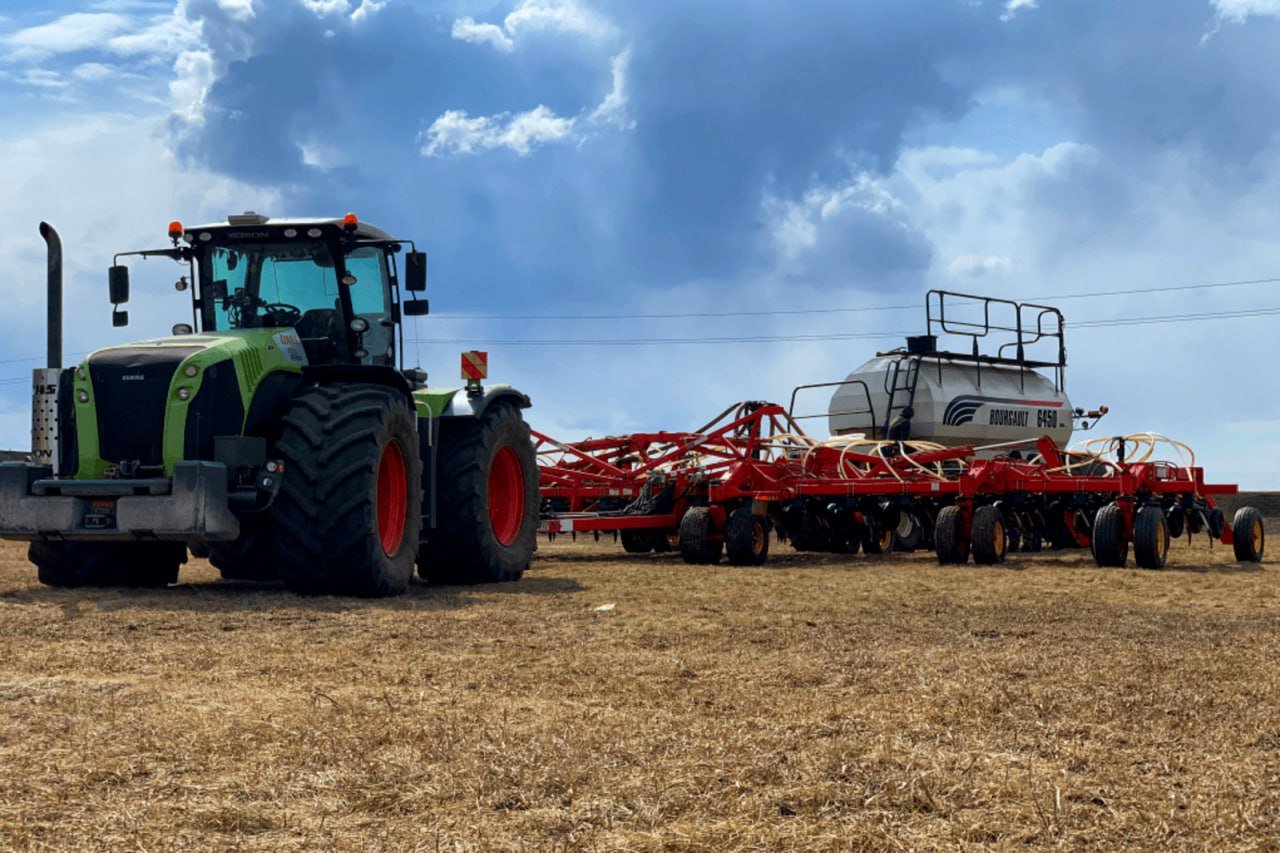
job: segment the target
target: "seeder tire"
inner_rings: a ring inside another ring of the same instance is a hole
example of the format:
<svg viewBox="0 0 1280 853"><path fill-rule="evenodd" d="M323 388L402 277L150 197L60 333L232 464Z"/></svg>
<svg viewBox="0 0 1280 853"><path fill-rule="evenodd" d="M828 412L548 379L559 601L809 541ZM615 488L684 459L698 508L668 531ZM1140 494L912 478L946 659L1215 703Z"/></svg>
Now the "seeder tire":
<svg viewBox="0 0 1280 853"><path fill-rule="evenodd" d="M1182 538L1186 529L1186 510L1180 505L1175 505L1166 512L1166 521L1171 539L1176 540Z"/></svg>
<svg viewBox="0 0 1280 853"><path fill-rule="evenodd" d="M624 552L631 554L646 554L654 550L654 542L649 530L639 529L623 529L619 535Z"/></svg>
<svg viewBox="0 0 1280 853"><path fill-rule="evenodd" d="M37 568L38 581L47 586L70 588L83 587L164 587L177 581L179 568L187 559L186 547L182 543L166 542L41 542L29 544L28 558Z"/></svg>
<svg viewBox="0 0 1280 853"><path fill-rule="evenodd" d="M540 501L537 462L528 427L518 407L508 402L495 402L478 418L455 421L444 430L437 456L439 490L437 499L438 525L429 533L418 574L434 584L472 584L517 581L529 566L536 546ZM496 514L493 506L505 508Z"/></svg>
<svg viewBox="0 0 1280 853"><path fill-rule="evenodd" d="M974 563L978 565L993 565L1004 562L1008 548L1008 542L1003 514L998 507L988 505L979 507L974 511L971 536L971 544Z"/></svg>
<svg viewBox="0 0 1280 853"><path fill-rule="evenodd" d="M886 524L883 520L866 515L866 522L860 529L862 550L866 555L877 556L892 552L895 548L896 540L896 533L894 528Z"/></svg>
<svg viewBox="0 0 1280 853"><path fill-rule="evenodd" d="M970 546L969 542L962 534L963 517L959 507L949 506L942 509L938 514L934 529L935 551L940 565L963 565L968 561Z"/></svg>
<svg viewBox="0 0 1280 853"><path fill-rule="evenodd" d="M729 563L736 566L762 566L767 560L769 548L769 530L765 517L753 515L750 507L742 507L733 511L727 520L725 534L725 548Z"/></svg>
<svg viewBox="0 0 1280 853"><path fill-rule="evenodd" d="M1096 515L1091 536L1091 547L1096 564L1100 567L1125 567L1128 558L1129 544L1125 534L1125 523L1122 509L1119 505L1112 503L1101 508Z"/></svg>
<svg viewBox="0 0 1280 853"><path fill-rule="evenodd" d="M1158 570L1165 567L1169 551L1170 535L1165 514L1159 506L1145 506L1138 509L1134 522L1133 543L1135 563L1141 568Z"/></svg>
<svg viewBox="0 0 1280 853"><path fill-rule="evenodd" d="M893 547L895 551L907 553L911 553L920 548L924 538L924 529L919 519L913 513L901 512Z"/></svg>
<svg viewBox="0 0 1280 853"><path fill-rule="evenodd" d="M338 383L305 389L294 401L285 418L276 450L285 466L281 487L271 510L273 546L281 578L290 590L307 595L325 594L382 597L403 593L409 585L418 551L421 523L422 473L414 412L403 395L391 388L363 383Z"/></svg>
<svg viewBox="0 0 1280 853"><path fill-rule="evenodd" d="M1250 507L1242 507L1235 514L1232 527L1233 537L1233 547L1236 559L1241 562L1249 562L1258 563L1262 561L1265 549L1265 532L1262 515L1257 509Z"/></svg>
<svg viewBox="0 0 1280 853"><path fill-rule="evenodd" d="M680 551L684 562L690 564L714 564L719 562L724 546L722 541L711 541L713 525L709 509L705 507L693 507L687 511L681 521L680 530Z"/></svg>

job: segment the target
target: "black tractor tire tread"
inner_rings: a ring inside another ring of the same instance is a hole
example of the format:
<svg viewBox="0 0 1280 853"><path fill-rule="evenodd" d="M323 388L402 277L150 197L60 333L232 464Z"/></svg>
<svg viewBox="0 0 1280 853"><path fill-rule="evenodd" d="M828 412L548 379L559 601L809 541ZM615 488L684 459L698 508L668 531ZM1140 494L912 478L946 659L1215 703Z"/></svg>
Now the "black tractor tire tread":
<svg viewBox="0 0 1280 853"><path fill-rule="evenodd" d="M40 541L31 543L28 548L28 558L37 568L38 581L47 586L68 588L87 587L131 587L135 588L164 587L177 581L180 566L187 561L187 548L180 542L81 542Z"/></svg>
<svg viewBox="0 0 1280 853"><path fill-rule="evenodd" d="M444 425L437 455L438 472L434 482L439 483L436 505L439 517L434 530L429 531L418 574L433 584L469 585L518 581L528 568L535 550L541 500L536 456L530 436L530 429L516 404L500 401L491 404L479 418L460 420ZM520 458L525 480L525 517L511 545L504 545L493 535L488 506L489 466L500 449L509 445Z"/></svg>
<svg viewBox="0 0 1280 853"><path fill-rule="evenodd" d="M729 564L737 566L761 566L767 561L769 548L769 534L768 525L764 517L753 515L750 507L741 507L731 512L726 522L725 539L725 548ZM761 534L761 547L757 551L755 535Z"/></svg>
<svg viewBox="0 0 1280 853"><path fill-rule="evenodd" d="M1234 553L1237 561L1258 563L1262 561L1265 551L1265 530L1261 513L1253 507L1241 507L1234 515L1232 527ZM1255 545L1252 538L1255 524L1259 526L1261 541Z"/></svg>
<svg viewBox="0 0 1280 853"><path fill-rule="evenodd" d="M408 588L417 552L422 500L422 467L413 411L404 396L392 388L372 384L338 383L305 389L294 401L283 421L283 431L275 451L284 463L283 481L270 513L273 526L272 543L280 578L296 593L381 597L400 594ZM405 459L408 487L406 533L401 546L392 558L384 553L377 532L376 503L378 467L384 447L393 438L399 441Z"/></svg>
<svg viewBox="0 0 1280 853"><path fill-rule="evenodd" d="M975 508L973 515L971 537L972 554L974 563L978 565L994 565L1004 562L1008 549L1008 540L1002 511L996 506L986 505Z"/></svg>
<svg viewBox="0 0 1280 853"><path fill-rule="evenodd" d="M1091 538L1091 547L1096 564L1100 567L1122 568L1127 564L1129 544L1125 536L1123 510L1118 504L1110 503L1100 509L1095 517Z"/></svg>

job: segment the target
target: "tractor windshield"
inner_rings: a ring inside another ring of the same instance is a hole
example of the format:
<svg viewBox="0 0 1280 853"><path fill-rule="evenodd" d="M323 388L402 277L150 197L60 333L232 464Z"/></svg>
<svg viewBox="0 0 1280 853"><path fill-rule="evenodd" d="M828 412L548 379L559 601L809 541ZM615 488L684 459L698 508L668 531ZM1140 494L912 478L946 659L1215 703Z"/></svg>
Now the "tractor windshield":
<svg viewBox="0 0 1280 853"><path fill-rule="evenodd" d="M333 259L327 246L319 241L288 241L212 246L205 251L200 275L204 300L203 325L206 330L276 327L295 327L309 350L322 349L329 343L338 346L343 334L338 284ZM352 249L345 258L346 272L356 281L349 287L354 313L369 322L364 344L374 363L387 362L392 351L390 289L385 253L381 248L365 246Z"/></svg>

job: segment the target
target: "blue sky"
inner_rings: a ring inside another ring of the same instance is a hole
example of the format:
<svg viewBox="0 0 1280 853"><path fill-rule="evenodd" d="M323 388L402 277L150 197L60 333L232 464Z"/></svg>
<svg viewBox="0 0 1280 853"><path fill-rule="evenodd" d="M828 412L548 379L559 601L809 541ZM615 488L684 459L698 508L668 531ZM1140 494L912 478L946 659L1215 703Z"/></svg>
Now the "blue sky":
<svg viewBox="0 0 1280 853"><path fill-rule="evenodd" d="M7 302L0 353L0 445L27 447L27 370L43 351L43 218L60 227L68 250L68 352L164 331L184 314L171 266L136 263L132 327L111 330L104 275L113 251L161 245L169 220L211 220L249 208L276 215L359 214L428 248L434 317L416 322L417 356L440 383L454 380L460 349L487 347L493 374L532 393L535 426L565 436L700 424L735 399L786 399L795 384L836 379L894 340L865 339L634 345L622 341L913 332L921 313L832 310L920 302L930 286L1024 297L1280 277L1280 0L1182 0L1120 4L1098 0L842 0L624 3L617 0L446 0L112 0L0 5L0 209ZM1071 331L1070 322L1280 307L1276 284L1066 301L1073 401L1111 406L1108 431L1158 430L1192 443L1215 478L1280 489L1280 386L1274 359L1277 316ZM601 313L624 319L555 319Z"/></svg>

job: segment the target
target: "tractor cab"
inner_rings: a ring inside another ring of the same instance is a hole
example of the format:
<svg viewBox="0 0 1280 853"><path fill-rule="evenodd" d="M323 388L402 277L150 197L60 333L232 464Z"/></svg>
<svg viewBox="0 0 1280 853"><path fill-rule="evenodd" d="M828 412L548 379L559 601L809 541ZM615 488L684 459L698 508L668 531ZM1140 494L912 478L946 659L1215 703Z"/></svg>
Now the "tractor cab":
<svg viewBox="0 0 1280 853"><path fill-rule="evenodd" d="M127 314L117 308L128 299L128 270L118 260L129 255L166 256L189 266L194 323L175 327L174 334L231 332L256 329L291 329L307 365L352 364L396 366L402 342L397 334L402 313L418 316L427 312L427 301L413 298L402 304L396 257L406 243L350 214L341 219L307 220L275 219L250 212L228 217L228 221L186 229L176 221L169 228L173 248L118 254L111 271L112 295L117 326L127 324ZM405 254L404 289L413 295L425 289L425 254L412 250Z"/></svg>

